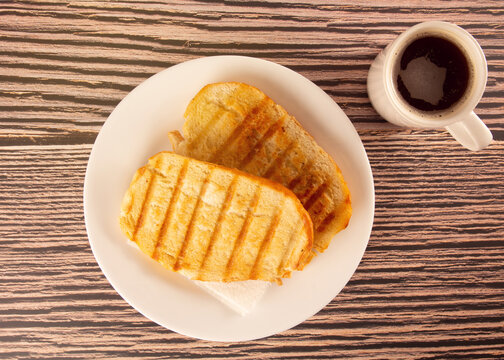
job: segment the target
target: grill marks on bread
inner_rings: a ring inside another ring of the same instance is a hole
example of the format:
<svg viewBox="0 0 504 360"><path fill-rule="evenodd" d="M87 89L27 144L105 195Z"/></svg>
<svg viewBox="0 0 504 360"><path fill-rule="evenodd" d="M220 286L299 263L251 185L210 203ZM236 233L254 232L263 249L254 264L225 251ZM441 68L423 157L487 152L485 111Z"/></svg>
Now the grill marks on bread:
<svg viewBox="0 0 504 360"><path fill-rule="evenodd" d="M201 264L198 274L197 279L201 280L206 276L204 275L207 271L207 260L211 255L215 256L214 252L214 248L217 240L221 234L222 225L229 209L231 205L231 200L236 192L236 188L238 179L238 175L235 175L232 180L229 186L224 200L220 209L216 224L213 230Z"/></svg>
<svg viewBox="0 0 504 360"><path fill-rule="evenodd" d="M169 135L175 152L189 157L212 162L237 169L278 182L293 191L308 211L315 226L314 241L314 248L319 251L324 251L335 234L346 227L351 215L351 205L349 192L340 170L328 154L323 151L297 121L281 107L259 90L246 84L230 82L207 85L197 94L187 107L185 114L186 121L183 128L183 138L177 131Z"/></svg>
<svg viewBox="0 0 504 360"><path fill-rule="evenodd" d="M233 131L227 138L221 146L208 157L209 162L215 163L219 159L228 152L230 147L235 145L236 142L249 141L253 141L258 138L252 136L253 134L247 132L246 125L251 122L255 121L264 107L267 100L267 98L265 98L260 101L258 101L254 108L250 110L243 121L239 122ZM261 128L259 128L257 134L261 134ZM242 116L235 111L232 111L240 117ZM223 110L226 111L225 107Z"/></svg>
<svg viewBox="0 0 504 360"><path fill-rule="evenodd" d="M155 243L154 251L152 257L158 261L159 255L159 247L162 241L166 236L167 232L167 228L171 222L173 214L173 208L178 200L179 198L181 185L186 173L189 161L185 160L178 174L174 189L172 193L166 195L172 195L164 200L168 202L168 206L166 210L160 232L157 237ZM131 239L136 242L136 238Z"/></svg>
<svg viewBox="0 0 504 360"><path fill-rule="evenodd" d="M120 219L121 228L131 240L135 241L143 252L152 257L169 269L180 272L192 279L215 281L233 281L255 279L279 282L281 278L289 276L291 271L302 269L311 258L307 256L312 246L312 225L308 214L293 194L275 183L227 168L187 158L168 152L162 152L150 159L148 164L137 171L123 200ZM299 224L303 224L300 231Z"/></svg>

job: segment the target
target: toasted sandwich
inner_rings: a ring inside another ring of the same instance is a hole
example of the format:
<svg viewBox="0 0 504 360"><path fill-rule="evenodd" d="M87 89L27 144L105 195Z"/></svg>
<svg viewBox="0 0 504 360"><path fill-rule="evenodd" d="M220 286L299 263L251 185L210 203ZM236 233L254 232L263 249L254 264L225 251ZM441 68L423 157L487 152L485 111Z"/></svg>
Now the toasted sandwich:
<svg viewBox="0 0 504 360"><path fill-rule="evenodd" d="M296 196L289 190L277 183L233 169L189 158L169 152L161 152L149 159L147 165L137 170L122 201L120 219L121 229L144 253L158 261L165 267L194 280L229 282L247 280L261 280L280 283L282 278L289 277L292 271L301 270L312 259L313 229L310 217Z"/></svg>
<svg viewBox="0 0 504 360"><path fill-rule="evenodd" d="M183 135L176 131L170 132L169 137L175 152L182 155L236 169L277 182L291 190L299 199L311 217L314 229L314 249L320 252L325 250L336 233L348 226L352 211L349 189L340 170L334 161L287 111L255 87L246 84L234 82L210 84L201 89L188 105L184 115Z"/></svg>

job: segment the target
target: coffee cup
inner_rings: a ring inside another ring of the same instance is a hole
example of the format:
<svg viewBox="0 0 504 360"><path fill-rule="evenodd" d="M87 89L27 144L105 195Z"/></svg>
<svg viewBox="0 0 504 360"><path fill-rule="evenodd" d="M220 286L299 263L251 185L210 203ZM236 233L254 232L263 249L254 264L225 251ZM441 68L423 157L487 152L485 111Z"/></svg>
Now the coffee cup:
<svg viewBox="0 0 504 360"><path fill-rule="evenodd" d="M478 42L465 30L454 24L438 21L429 21L415 25L401 34L380 53L373 62L369 71L367 81L368 95L373 106L382 117L391 123L407 128L445 128L460 144L471 150L481 150L492 142L492 134L480 118L474 113L474 109L483 95L487 79L487 65L485 56Z"/></svg>

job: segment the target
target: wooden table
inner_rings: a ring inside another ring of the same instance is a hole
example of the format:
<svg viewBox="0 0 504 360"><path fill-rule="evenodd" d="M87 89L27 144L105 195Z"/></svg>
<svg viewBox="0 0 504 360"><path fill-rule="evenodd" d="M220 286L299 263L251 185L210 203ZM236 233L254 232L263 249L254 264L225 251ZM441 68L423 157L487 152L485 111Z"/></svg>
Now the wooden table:
<svg viewBox="0 0 504 360"><path fill-rule="evenodd" d="M131 356L152 359L164 358L317 359L350 358L376 359L496 359L504 356L504 3L496 1L347 1L343 3L317 1L178 1L163 5L160 1L112 2L45 2L18 1L0 3L0 359L50 358L91 359ZM267 59L289 67L315 82L340 105L354 124L366 148L374 174L376 193L375 224L361 265L343 291L319 313L289 331L260 340L241 343L215 343L187 338L155 324L130 307L112 288L100 270L89 248L83 216L82 191L87 161L96 136L108 115L126 94L145 79L167 67L194 58L223 54L237 54ZM473 33L487 55L489 74L486 92L476 111L492 130L495 141L481 152L466 151L443 130L407 130L387 124L373 109L366 93L366 75L373 58L402 31L418 22L435 19L453 22Z"/></svg>

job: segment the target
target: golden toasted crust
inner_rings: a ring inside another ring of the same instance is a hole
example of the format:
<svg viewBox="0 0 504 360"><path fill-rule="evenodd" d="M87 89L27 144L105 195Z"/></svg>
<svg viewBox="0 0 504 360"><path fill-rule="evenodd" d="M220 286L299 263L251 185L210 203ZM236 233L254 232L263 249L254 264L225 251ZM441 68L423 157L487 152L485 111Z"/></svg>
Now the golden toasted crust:
<svg viewBox="0 0 504 360"><path fill-rule="evenodd" d="M279 183L293 191L310 214L314 228L314 249L321 252L326 249L334 235L347 226L351 216L352 210L349 190L340 170L333 160L302 127L294 117L289 115L283 108L256 88L246 84L234 82L208 84L193 98L186 110L182 136L178 131L170 132L169 137L175 152L190 157L239 169L254 175L264 177Z"/></svg>
<svg viewBox="0 0 504 360"><path fill-rule="evenodd" d="M289 277L292 271L302 269L311 259L310 255L313 242L313 229L310 217L294 194L280 184L233 169L192 159L169 152L161 152L149 159L148 164L137 171L123 199L119 221L122 231L145 253L159 262L168 269L179 272L192 279L208 281L223 281L260 280L281 282L281 278Z"/></svg>

